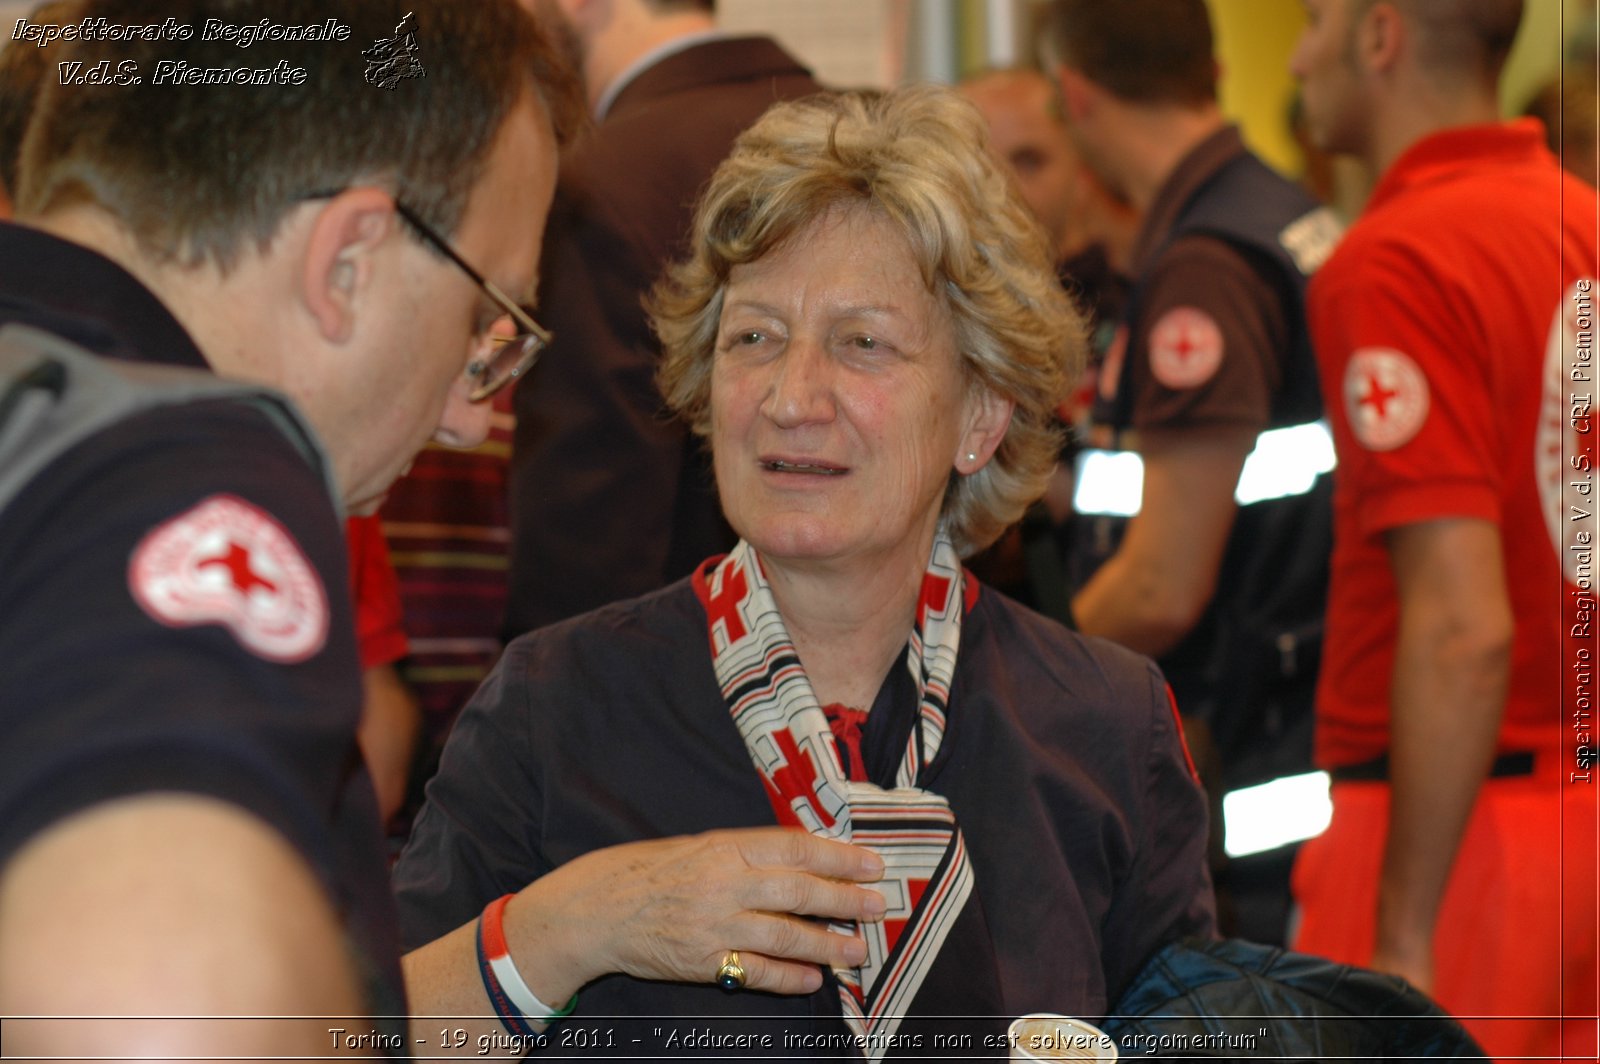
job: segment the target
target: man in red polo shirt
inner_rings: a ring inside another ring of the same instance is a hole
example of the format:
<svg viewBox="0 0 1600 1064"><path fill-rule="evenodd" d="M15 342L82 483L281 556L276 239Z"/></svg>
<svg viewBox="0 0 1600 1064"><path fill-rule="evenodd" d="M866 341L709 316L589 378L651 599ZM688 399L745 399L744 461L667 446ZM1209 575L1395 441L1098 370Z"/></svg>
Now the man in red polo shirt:
<svg viewBox="0 0 1600 1064"><path fill-rule="evenodd" d="M1493 1056L1593 1056L1596 989L1594 845L1597 794L1587 718L1596 645L1592 627L1593 429L1586 412L1592 391L1597 208L1594 191L1562 173L1536 121L1499 121L1497 79L1521 18L1521 0L1307 0L1309 23L1293 59L1313 137L1324 148L1361 157L1380 177L1364 214L1311 285L1310 319L1338 453L1334 562L1318 708L1317 759L1334 774L1332 828L1302 851L1295 882L1304 917L1298 947L1404 975L1460 1015Z"/></svg>

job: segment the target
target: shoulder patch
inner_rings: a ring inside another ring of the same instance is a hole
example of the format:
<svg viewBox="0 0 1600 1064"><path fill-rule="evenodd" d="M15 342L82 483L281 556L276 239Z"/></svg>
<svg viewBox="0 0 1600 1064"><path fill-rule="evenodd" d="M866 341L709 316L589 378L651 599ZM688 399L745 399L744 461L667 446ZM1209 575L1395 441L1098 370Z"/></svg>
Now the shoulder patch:
<svg viewBox="0 0 1600 1064"><path fill-rule="evenodd" d="M1344 379L1344 398L1347 415L1354 435L1367 450L1388 451L1404 445L1416 435L1426 420L1430 403L1429 387L1425 375L1409 355L1393 349L1369 348L1356 351L1347 364Z"/></svg>
<svg viewBox="0 0 1600 1064"><path fill-rule="evenodd" d="M1158 382L1173 390L1185 390L1199 386L1214 376L1221 365L1224 347L1221 331L1212 317L1199 309L1180 305L1169 310L1158 319L1150 331L1148 343L1151 370Z"/></svg>
<svg viewBox="0 0 1600 1064"><path fill-rule="evenodd" d="M1279 233L1279 241L1303 275L1309 276L1316 272L1331 255L1343 234L1344 228L1336 213L1328 207L1319 207L1297 218Z"/></svg>
<svg viewBox="0 0 1600 1064"><path fill-rule="evenodd" d="M245 649L266 660L291 664L309 659L325 645L329 624L329 608L321 579L289 532L268 513L232 495L213 495L150 531L131 554L128 573L129 587L134 599L153 620L175 629L213 623L226 628Z"/></svg>

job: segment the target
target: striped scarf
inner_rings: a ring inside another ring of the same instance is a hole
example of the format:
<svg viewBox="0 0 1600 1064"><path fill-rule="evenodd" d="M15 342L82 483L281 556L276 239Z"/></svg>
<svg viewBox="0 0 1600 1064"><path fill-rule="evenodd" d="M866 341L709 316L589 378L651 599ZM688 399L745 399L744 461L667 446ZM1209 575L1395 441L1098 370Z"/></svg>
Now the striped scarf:
<svg viewBox="0 0 1600 1064"><path fill-rule="evenodd" d="M952 546L941 527L923 581L906 660L919 700L919 718L898 766L894 790L847 779L827 716L816 700L754 550L743 540L709 572L697 571L693 582L707 613L715 673L780 823L871 848L885 860L886 873L878 888L889 902L884 921L859 927L870 951L860 969L836 970L845 1022L854 1034L865 1037L868 1060L881 1059L974 889L974 877L962 835L945 798L917 786L919 775L937 753L945 732L947 700L956 662L964 603L965 576ZM855 924L835 927L854 934Z"/></svg>

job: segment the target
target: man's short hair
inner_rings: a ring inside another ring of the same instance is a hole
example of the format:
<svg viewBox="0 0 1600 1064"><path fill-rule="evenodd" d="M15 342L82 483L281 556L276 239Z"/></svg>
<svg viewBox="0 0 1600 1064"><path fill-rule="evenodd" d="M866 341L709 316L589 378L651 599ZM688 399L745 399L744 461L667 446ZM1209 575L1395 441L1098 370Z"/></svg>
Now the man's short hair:
<svg viewBox="0 0 1600 1064"><path fill-rule="evenodd" d="M1204 0L1053 0L1046 22L1055 61L1063 62L1120 99L1138 103L1199 104L1216 100L1217 73L1212 26Z"/></svg>
<svg viewBox="0 0 1600 1064"><path fill-rule="evenodd" d="M9 196L14 196L18 186L18 168L23 137L52 63L53 49L28 42L14 42L0 49L0 188ZM50 0L30 10L25 20L34 24L57 24L75 20L78 0Z"/></svg>
<svg viewBox="0 0 1600 1064"><path fill-rule="evenodd" d="M576 79L535 21L512 0L87 0L79 15L111 27L183 27L189 33L153 32L150 39L78 41L51 49L53 62L82 62L47 84L24 142L18 215L32 216L78 205L94 205L115 217L145 253L159 260L230 267L250 239L264 250L285 215L304 200L364 182L388 187L441 233L454 232L507 115L532 91L544 102L559 137L576 125L582 110ZM291 40L273 27L335 26L337 40ZM61 84L102 64L110 84ZM404 66L403 18L414 28L414 65ZM417 74L384 84L382 74ZM403 65L381 67L399 55ZM207 32L220 25L235 34Z"/></svg>
<svg viewBox="0 0 1600 1064"><path fill-rule="evenodd" d="M1442 74L1461 74L1478 79L1497 80L1516 38L1523 14L1524 0L1390 0L1412 23L1416 30L1418 60L1425 69ZM1361 9L1370 8L1375 0L1366 0Z"/></svg>

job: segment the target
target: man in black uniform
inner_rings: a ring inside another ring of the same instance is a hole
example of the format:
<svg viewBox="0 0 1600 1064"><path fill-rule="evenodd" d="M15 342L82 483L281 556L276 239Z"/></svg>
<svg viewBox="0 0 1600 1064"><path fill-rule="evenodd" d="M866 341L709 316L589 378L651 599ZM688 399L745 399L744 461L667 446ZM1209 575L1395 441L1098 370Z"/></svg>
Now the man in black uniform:
<svg viewBox="0 0 1600 1064"><path fill-rule="evenodd" d="M1309 729L1329 546L1329 447L1303 311L1303 285L1337 239L1338 223L1297 188L1251 155L1218 110L1211 26L1203 0L1056 0L1051 38L1067 121L1087 161L1144 219L1133 249L1134 290L1102 370L1091 447L1075 488L1080 525L1073 562L1082 582L1071 603L1078 627L1158 657L1201 750L1214 738L1222 775L1207 781L1212 794L1309 768ZM1121 469L1142 464L1142 491L1120 500L1112 490L1132 480ZM1279 925L1246 928L1254 937L1282 939ZM1273 456L1277 465L1245 464L1252 451Z"/></svg>
<svg viewBox="0 0 1600 1064"><path fill-rule="evenodd" d="M340 4L294 0L180 0L146 27L147 4L99 0L74 13L76 42L52 44L52 58L110 74L47 83L24 144L16 226L0 227L0 771L0 1014L162 1016L404 1015L405 1001L372 789L353 742L361 698L338 509L369 511L425 439L471 444L487 431L486 397L537 353L537 328L503 293L532 289L569 83L556 54L513 0ZM403 1032L360 1021L117 1022L7 1023L7 1051L124 1056L324 1054L344 1044L396 1049ZM376 65L372 58L415 43L414 65ZM488 340L508 318L524 336L500 347Z"/></svg>

